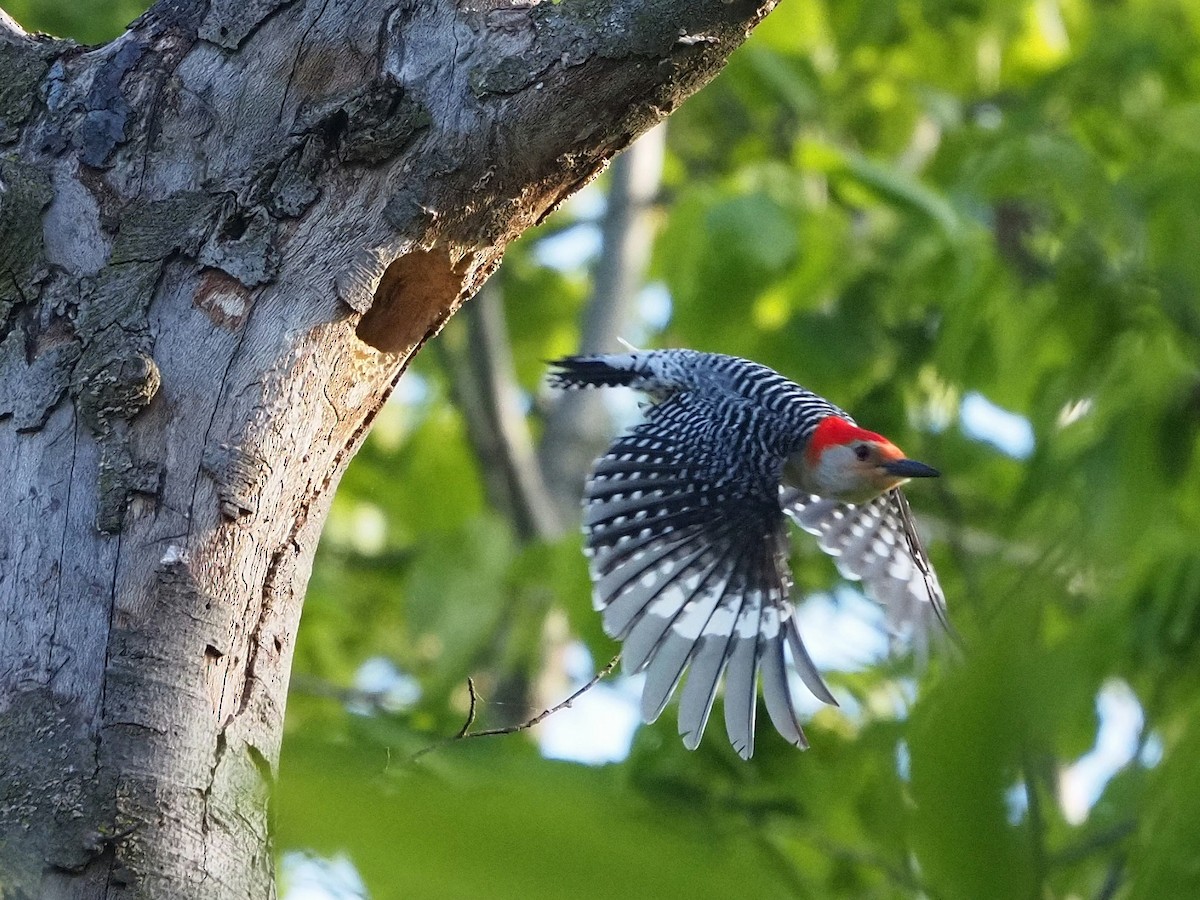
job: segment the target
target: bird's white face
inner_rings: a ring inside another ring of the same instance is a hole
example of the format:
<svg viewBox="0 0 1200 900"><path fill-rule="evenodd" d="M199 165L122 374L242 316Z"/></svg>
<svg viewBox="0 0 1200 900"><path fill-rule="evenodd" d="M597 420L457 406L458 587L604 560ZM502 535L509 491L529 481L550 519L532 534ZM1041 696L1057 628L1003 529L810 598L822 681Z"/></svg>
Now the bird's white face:
<svg viewBox="0 0 1200 900"><path fill-rule="evenodd" d="M937 476L937 471L923 464L907 459L901 450L882 436L851 425L844 420L831 417L821 423L805 449L792 455L784 466L784 483L816 495L849 503L860 504L904 483L911 478Z"/></svg>
<svg viewBox="0 0 1200 900"><path fill-rule="evenodd" d="M816 464L808 469L805 489L820 496L851 503L860 504L908 480L890 472L884 467L905 457L893 444L856 441L850 444L840 444L827 446L816 458Z"/></svg>

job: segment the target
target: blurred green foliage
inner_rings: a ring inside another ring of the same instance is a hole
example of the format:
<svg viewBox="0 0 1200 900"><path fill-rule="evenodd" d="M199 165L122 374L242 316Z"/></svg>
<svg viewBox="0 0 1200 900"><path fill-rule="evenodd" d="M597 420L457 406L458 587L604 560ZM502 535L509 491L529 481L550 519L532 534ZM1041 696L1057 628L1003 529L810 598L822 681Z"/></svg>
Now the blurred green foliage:
<svg viewBox="0 0 1200 900"><path fill-rule="evenodd" d="M5 0L1 7L28 31L45 33L60 37L67 37L86 44L100 43L111 39L120 33L150 5L146 0L93 0L66 2L59 0Z"/></svg>
<svg viewBox="0 0 1200 900"><path fill-rule="evenodd" d="M445 744L412 764L408 757L462 727L471 675L481 694L479 727L520 720L533 709L504 707L504 697L531 698L563 619L600 664L615 652L592 613L578 539L524 543L488 499L452 389L452 350L423 352L341 484L312 580L299 639L277 804L278 847L348 854L373 897L700 897L1163 898L1200 896L1200 447L1200 5L1184 0L785 0L711 85L671 117L661 216L650 275L670 292L673 315L652 342L752 356L822 393L948 475L911 491L966 647L963 660L915 668L904 657L830 676L846 710L821 709L807 726L814 749L798 754L762 725L755 759L741 764L715 728L695 754L681 748L671 715L638 731L629 760L601 768L541 760L527 734ZM540 428L542 361L575 349L587 267L547 268L538 248L587 217L571 204L512 249L500 274L518 375ZM1095 802L1072 806L1066 796L1073 765L1097 744L1097 697L1115 689L1137 698L1141 717ZM1028 458L1011 458L964 427L959 403L974 392L1028 419L1036 442ZM97 39L137 12L118 3L108 12L23 0L6 5L25 24ZM396 711L346 710L356 671L375 656L415 679L420 699ZM797 582L804 591L831 588L835 569L798 538Z"/></svg>

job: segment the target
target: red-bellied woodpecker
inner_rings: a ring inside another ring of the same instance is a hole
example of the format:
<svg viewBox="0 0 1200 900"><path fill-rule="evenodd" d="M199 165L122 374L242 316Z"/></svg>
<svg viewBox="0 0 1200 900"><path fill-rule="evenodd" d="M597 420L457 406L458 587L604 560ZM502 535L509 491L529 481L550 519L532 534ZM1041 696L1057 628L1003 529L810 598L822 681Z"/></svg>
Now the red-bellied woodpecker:
<svg viewBox="0 0 1200 900"><path fill-rule="evenodd" d="M744 759L752 756L758 677L761 672L766 709L777 730L794 746L808 746L794 710L785 661L785 644L803 683L821 701L837 704L801 641L789 595L791 582L785 514L816 537L846 578L859 579L888 610L890 623L924 629L933 617L946 626L945 599L918 537L900 485L909 479L939 475L933 468L909 459L885 437L858 427L844 411L764 366L741 358L686 350L567 357L556 362L549 380L556 387L627 386L646 392L654 400L641 423L618 439L597 462L585 488L583 525L597 608L609 635L622 640L625 671L646 671L641 713L647 722L658 718L687 668L678 714L679 733L690 750L699 744L723 672L726 731L733 746Z"/></svg>

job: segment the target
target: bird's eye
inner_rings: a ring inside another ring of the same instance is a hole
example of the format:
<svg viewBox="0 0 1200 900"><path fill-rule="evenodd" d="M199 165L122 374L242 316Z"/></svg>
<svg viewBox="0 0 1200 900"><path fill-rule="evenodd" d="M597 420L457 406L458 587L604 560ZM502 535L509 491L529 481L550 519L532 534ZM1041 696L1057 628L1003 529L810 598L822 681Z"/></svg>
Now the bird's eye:
<svg viewBox="0 0 1200 900"><path fill-rule="evenodd" d="M854 447L854 452L857 459L861 461L866 461L870 454L869 448L863 444L859 444Z"/></svg>

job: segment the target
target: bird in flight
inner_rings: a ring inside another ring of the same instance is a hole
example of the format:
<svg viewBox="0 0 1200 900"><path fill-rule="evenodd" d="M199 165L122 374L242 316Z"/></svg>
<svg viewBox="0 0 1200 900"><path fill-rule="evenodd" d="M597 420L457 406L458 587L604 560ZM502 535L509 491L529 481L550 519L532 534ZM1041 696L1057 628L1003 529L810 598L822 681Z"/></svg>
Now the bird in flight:
<svg viewBox="0 0 1200 900"><path fill-rule="evenodd" d="M784 647L807 689L827 704L837 703L806 650L789 597L791 585L786 517L814 535L846 578L860 580L887 611L892 628L912 627L923 635L933 619L949 629L943 593L917 533L901 485L910 479L938 476L937 470L908 458L884 436L858 427L848 413L763 365L731 356L676 349L567 357L552 363L551 385L562 388L626 386L645 392L653 401L641 423L615 440L590 473L583 496L585 548L594 587L593 598L607 634L622 641L625 671L647 673L640 711L647 723L656 720L688 670L679 703L678 728L687 748L698 747L723 674L725 727L733 747L744 759L752 756L759 675L768 716L784 739L803 749L808 744L794 710Z"/></svg>

